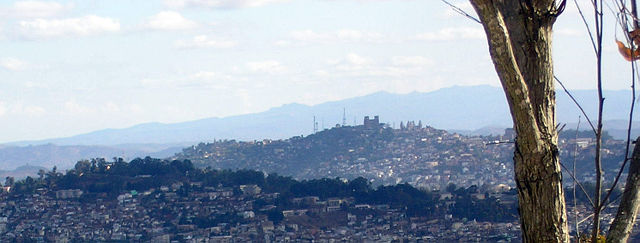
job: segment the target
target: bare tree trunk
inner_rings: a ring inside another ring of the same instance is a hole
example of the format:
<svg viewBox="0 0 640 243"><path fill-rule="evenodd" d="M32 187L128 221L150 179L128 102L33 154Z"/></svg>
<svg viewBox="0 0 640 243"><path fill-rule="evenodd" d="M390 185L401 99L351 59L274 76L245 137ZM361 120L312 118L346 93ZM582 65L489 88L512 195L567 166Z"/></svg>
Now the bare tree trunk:
<svg viewBox="0 0 640 243"><path fill-rule="evenodd" d="M640 204L640 137L638 137L635 143L627 180L617 214L610 227L606 242L627 242L629 236L632 230Z"/></svg>
<svg viewBox="0 0 640 243"><path fill-rule="evenodd" d="M486 32L491 56L506 95L517 134L514 155L515 178L518 191L520 219L524 242L568 242L569 238L566 212L557 144L557 133L555 125L555 96L551 50L551 41L552 27L557 15L557 9L553 0L524 1L502 0L470 0L478 14Z"/></svg>

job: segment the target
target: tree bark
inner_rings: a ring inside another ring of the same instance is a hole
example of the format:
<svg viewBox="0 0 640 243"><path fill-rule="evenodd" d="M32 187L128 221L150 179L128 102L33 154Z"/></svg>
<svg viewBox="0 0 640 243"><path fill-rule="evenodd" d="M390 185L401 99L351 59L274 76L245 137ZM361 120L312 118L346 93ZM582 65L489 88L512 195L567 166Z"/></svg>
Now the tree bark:
<svg viewBox="0 0 640 243"><path fill-rule="evenodd" d="M490 54L506 95L516 132L516 138L514 156L515 179L518 190L520 220L522 231L523 242L568 242L569 238L562 180L557 144L557 133L555 125L555 94L551 53L551 42L552 26L558 14L554 0L540 0L536 1L526 0L519 1L507 0L470 0L479 16L487 36Z"/></svg>
<svg viewBox="0 0 640 243"><path fill-rule="evenodd" d="M617 214L609 229L606 242L627 242L633 227L640 204L640 137L638 137L635 142L635 146L632 155L627 180Z"/></svg>

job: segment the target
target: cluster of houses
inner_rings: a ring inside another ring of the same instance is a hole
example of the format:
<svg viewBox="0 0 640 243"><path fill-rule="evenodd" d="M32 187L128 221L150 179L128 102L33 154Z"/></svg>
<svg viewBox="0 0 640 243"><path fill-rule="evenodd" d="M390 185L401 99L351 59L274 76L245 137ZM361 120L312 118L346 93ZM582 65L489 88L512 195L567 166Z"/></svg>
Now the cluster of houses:
<svg viewBox="0 0 640 243"><path fill-rule="evenodd" d="M116 195L88 193L78 190L47 191L44 187L32 194L16 195L4 193L0 195L0 241L35 241L58 242L85 241L218 242L304 242L367 241L438 240L473 241L502 240L510 241L518 238L519 228L517 222L502 223L478 222L474 220L458 219L446 214L436 218L408 217L404 211L385 205L356 204L353 198L329 198L322 200L318 197L312 196L290 199L288 208L276 207L274 202L280 198L279 193L264 193L257 185L245 185L234 187L203 187L202 183L194 182L187 184L178 182L168 186L163 186L142 192L129 191Z"/></svg>

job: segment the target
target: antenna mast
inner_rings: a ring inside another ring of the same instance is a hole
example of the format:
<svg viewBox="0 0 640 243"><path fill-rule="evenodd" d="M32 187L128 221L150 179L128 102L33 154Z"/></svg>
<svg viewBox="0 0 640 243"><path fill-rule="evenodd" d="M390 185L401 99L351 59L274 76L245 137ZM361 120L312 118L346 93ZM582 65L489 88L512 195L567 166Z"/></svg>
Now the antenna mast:
<svg viewBox="0 0 640 243"><path fill-rule="evenodd" d="M317 123L316 118L314 115L313 120L313 133L317 133L318 129L318 121Z"/></svg>
<svg viewBox="0 0 640 243"><path fill-rule="evenodd" d="M346 126L346 108L343 108L343 113L342 126Z"/></svg>

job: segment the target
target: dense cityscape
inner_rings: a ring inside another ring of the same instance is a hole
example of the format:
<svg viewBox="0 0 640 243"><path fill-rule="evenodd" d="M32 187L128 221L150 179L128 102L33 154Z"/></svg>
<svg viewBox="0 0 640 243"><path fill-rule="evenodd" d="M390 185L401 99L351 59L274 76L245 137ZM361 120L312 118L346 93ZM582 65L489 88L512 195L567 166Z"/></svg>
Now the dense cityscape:
<svg viewBox="0 0 640 243"><path fill-rule="evenodd" d="M0 229L2 241L53 241L60 242L83 241L220 242L269 242L400 241L519 241L520 230L517 218L517 199L512 179L511 150L512 132L508 128L504 136L469 137L436 129L410 121L394 129L367 117L361 126L339 126L307 136L275 141L268 140L248 142L222 141L190 147L168 160L145 158L127 162L119 158L110 161L98 159L78 161L73 169L60 173L54 168L50 171L41 171L37 178L28 177L17 181L10 177L4 182L0 203ZM591 160L593 140L578 133L569 136L565 133L561 135L561 154L565 161L575 157L578 164ZM614 173L623 142L606 137L604 151L605 170ZM588 217L585 197L578 193L578 205L568 207L581 218ZM578 165L577 178L588 181L592 175L585 165ZM603 218L605 222L611 219L611 212L605 211ZM579 230L586 230L588 225L580 225Z"/></svg>
<svg viewBox="0 0 640 243"><path fill-rule="evenodd" d="M459 188L452 184L444 192L427 192L405 184L373 188L367 180L361 177L350 181L342 179L323 179L298 181L275 174L265 176L262 172L243 170L238 171L197 169L188 161L168 161L146 158L128 162L121 161L107 162L103 160L82 161L64 175L53 170L34 178L14 182L6 181L0 204L0 239L4 241L141 241L164 242L177 241L200 242L239 242L254 241L263 242L310 241L328 242L335 240L361 241L424 240L461 240L465 241L516 240L519 232L515 207L515 191L493 192L482 192L475 186Z"/></svg>

